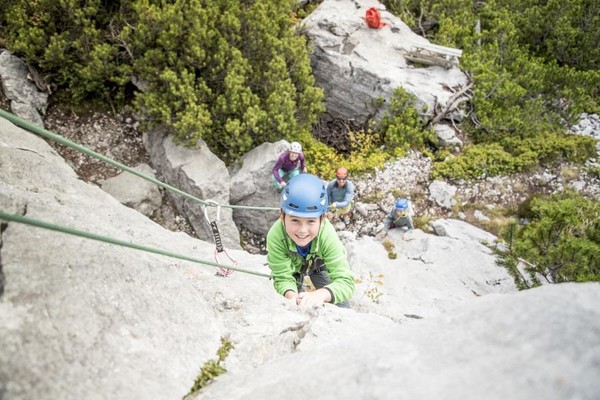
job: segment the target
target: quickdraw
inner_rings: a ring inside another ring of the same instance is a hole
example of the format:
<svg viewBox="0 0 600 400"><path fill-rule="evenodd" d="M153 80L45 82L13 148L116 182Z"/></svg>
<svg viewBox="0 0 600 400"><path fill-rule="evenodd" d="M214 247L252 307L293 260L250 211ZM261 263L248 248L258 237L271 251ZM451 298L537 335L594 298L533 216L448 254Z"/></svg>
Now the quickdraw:
<svg viewBox="0 0 600 400"><path fill-rule="evenodd" d="M214 253L214 257L217 264L221 264L219 257L220 254L223 253L227 256L233 267L238 267L238 261L231 257L231 256L224 247L222 243L221 237L217 225L220 220L220 214L221 206L217 203L207 199L207 203L211 203L209 205L215 206L217 210L216 217L215 221L211 221L208 215L208 205L203 206L204 217L211 228L216 247ZM232 274L234 271L225 267L221 267L216 274L221 276L226 277Z"/></svg>

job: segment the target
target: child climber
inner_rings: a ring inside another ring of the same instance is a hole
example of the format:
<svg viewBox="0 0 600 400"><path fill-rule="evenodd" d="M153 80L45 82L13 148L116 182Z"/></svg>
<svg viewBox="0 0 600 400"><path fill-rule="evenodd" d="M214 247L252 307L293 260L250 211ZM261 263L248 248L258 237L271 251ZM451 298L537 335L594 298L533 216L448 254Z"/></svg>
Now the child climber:
<svg viewBox="0 0 600 400"><path fill-rule="evenodd" d="M328 207L327 191L322 180L312 174L300 174L291 179L281 193L280 208L280 217L272 226L267 235L267 261L272 272L275 290L286 298L294 301L303 308L309 308L327 302L343 307L350 308L348 300L353 294L355 289L354 278L350 271L345 248L338 237L334 227L324 215ZM308 293L302 289L305 275L309 277L316 290Z"/></svg>
<svg viewBox="0 0 600 400"><path fill-rule="evenodd" d="M402 198L398 198L393 209L388 214L384 223L384 230L387 231L390 229L405 227L409 230L413 230L414 228L412 217L414 212L410 203L408 199Z"/></svg>

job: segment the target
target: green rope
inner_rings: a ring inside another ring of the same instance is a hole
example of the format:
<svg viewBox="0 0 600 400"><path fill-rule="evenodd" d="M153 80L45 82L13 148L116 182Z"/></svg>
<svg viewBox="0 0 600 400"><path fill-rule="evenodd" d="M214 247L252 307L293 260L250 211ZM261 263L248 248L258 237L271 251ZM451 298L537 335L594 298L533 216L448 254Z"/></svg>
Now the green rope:
<svg viewBox="0 0 600 400"><path fill-rule="evenodd" d="M220 264L190 257L182 255L158 248L154 248L141 245L91 233L53 224L38 220L32 219L18 215L10 214L0 211L0 219L3 220L21 223L50 230L112 244L161 255L201 264L222 268L226 268L235 271L271 278L271 275L244 269L235 267L227 266Z"/></svg>
<svg viewBox="0 0 600 400"><path fill-rule="evenodd" d="M73 149L117 167L118 168L140 177L157 185L163 188L183 196L199 203L205 206L219 206L229 208L246 209L269 210L277 211L280 208L274 207L246 206L234 205L221 205L215 202L202 200L194 196L161 181L157 179L144 174L134 169L105 156L73 142L63 137L30 122L22 119L0 108L0 115L18 126L34 133L62 144Z"/></svg>

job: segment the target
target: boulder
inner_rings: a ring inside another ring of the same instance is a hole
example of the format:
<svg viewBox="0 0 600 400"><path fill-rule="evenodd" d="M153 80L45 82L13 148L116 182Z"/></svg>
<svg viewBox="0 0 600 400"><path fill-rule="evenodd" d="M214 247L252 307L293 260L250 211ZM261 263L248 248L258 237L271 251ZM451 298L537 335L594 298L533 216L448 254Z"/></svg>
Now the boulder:
<svg viewBox="0 0 600 400"><path fill-rule="evenodd" d="M238 206L255 207L272 207L276 209L270 211L248 208L235 208L233 214L236 224L258 235L265 236L273 223L278 218L279 198L279 193L275 188L272 182L272 169L280 153L289 148L289 144L285 139L274 143L264 143L245 154L241 160L241 167L231 177L231 203Z"/></svg>
<svg viewBox="0 0 600 400"><path fill-rule="evenodd" d="M162 197L159 189L157 185L146 180L140 180L140 178L128 172L122 172L118 175L108 179L102 184L102 189L117 199L123 204L136 210L147 216L151 216L161 205L162 201ZM147 176L155 178L154 170L147 164L140 164L133 169Z"/></svg>
<svg viewBox="0 0 600 400"><path fill-rule="evenodd" d="M167 192L174 203L179 212L187 218L199 239L214 241L210 222L216 222L223 245L228 248L241 249L239 232L232 218L232 209L228 208L230 195L230 176L224 162L212 153L204 141L200 139L194 148L189 148L173 143L173 135L160 126L144 134L144 143L149 153L153 166L162 176L162 181L194 197L200 201L195 200L172 191ZM207 205L209 201L224 206L219 208Z"/></svg>
<svg viewBox="0 0 600 400"><path fill-rule="evenodd" d="M449 68L438 66L414 67L404 56L416 44L430 44L426 39L413 33L408 26L397 17L385 10L385 6L374 0L357 2L352 0L325 0L308 16L301 23L300 29L310 40L315 49L310 57L317 86L324 88L327 113L332 117L352 121L358 124L363 124L372 118L379 119L386 114L394 90L400 87L416 97L416 108L424 115L431 115L436 108L445 106L458 89L467 85L469 79L456 65ZM378 29L369 28L365 21L365 12L371 7L377 7L386 25Z"/></svg>
<svg viewBox="0 0 600 400"><path fill-rule="evenodd" d="M44 127L43 116L46 112L48 101L48 93L40 91L32 79L28 79L30 73L27 66L24 61L5 50L0 52L0 79L2 83L2 88L5 95L11 102L11 109L14 114L39 126Z"/></svg>

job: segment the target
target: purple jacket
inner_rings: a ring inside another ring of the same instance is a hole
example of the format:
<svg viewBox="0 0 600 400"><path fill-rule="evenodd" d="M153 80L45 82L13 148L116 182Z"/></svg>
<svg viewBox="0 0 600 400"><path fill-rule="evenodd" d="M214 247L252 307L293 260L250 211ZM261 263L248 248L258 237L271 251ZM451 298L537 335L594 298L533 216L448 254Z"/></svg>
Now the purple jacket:
<svg viewBox="0 0 600 400"><path fill-rule="evenodd" d="M289 158L289 152L285 151L279 155L278 159L273 167L272 173L275 178L280 184L283 180L279 173L279 169L281 169L285 172L288 172L294 169L299 169L301 173L305 167L305 159L302 153L298 153L298 159L295 161L291 161Z"/></svg>

